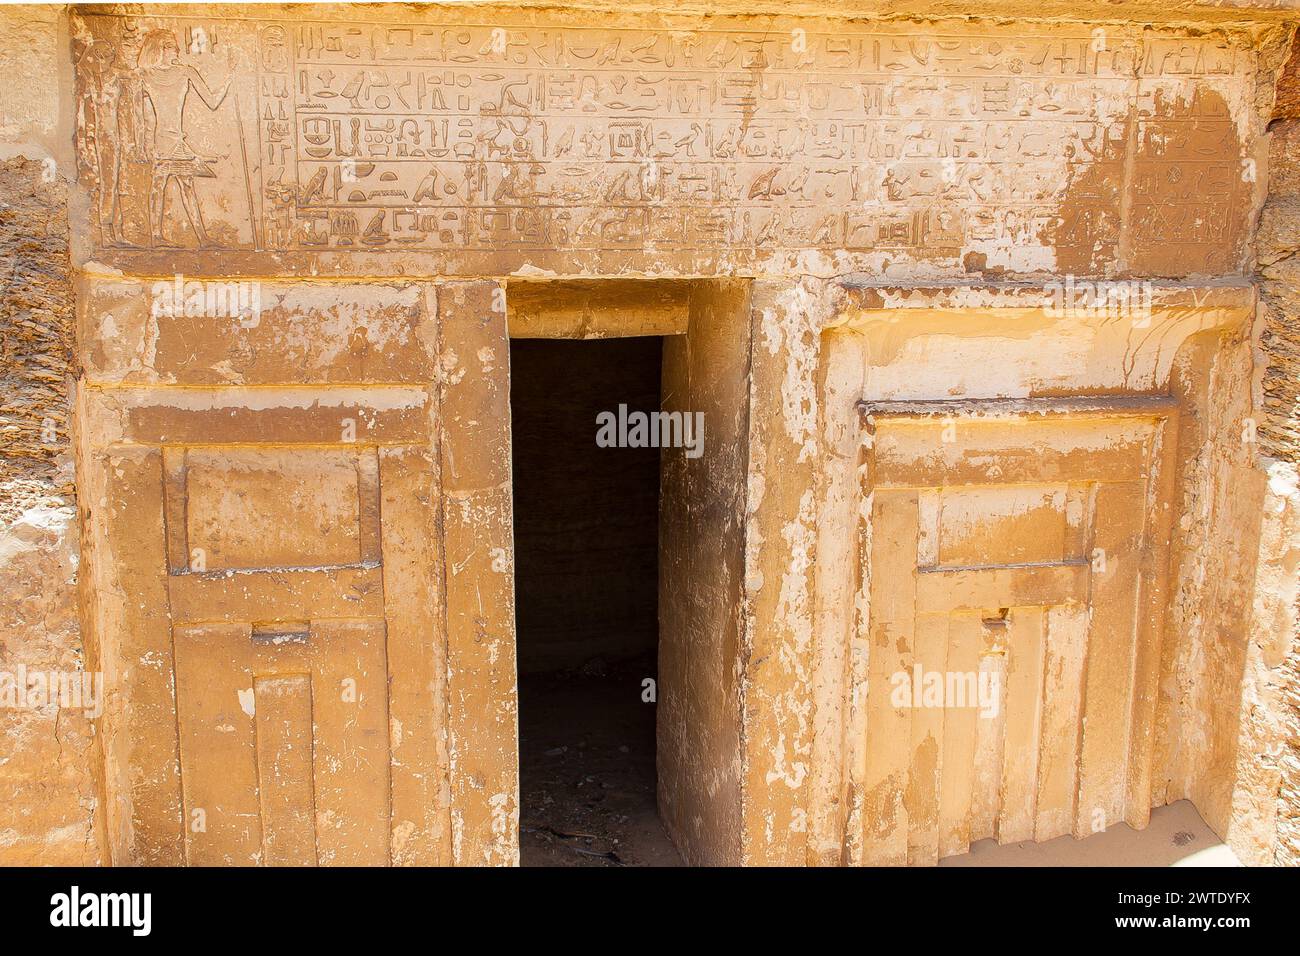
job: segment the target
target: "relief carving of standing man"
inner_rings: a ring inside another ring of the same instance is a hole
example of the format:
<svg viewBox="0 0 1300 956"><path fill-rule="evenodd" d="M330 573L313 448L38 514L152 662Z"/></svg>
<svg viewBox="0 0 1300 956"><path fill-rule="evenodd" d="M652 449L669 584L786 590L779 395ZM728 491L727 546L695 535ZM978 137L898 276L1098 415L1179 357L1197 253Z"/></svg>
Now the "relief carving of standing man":
<svg viewBox="0 0 1300 956"><path fill-rule="evenodd" d="M190 91L194 91L209 110L216 111L225 99L234 77L234 69L215 94L194 67L181 63L178 41L170 30L156 29L145 34L137 59L141 88L152 109L153 121L149 149L151 176L149 209L152 238L155 245L163 245L163 225L167 191L172 182L176 183L187 219L202 247L210 244L194 182L195 178L216 178L210 164L214 158L200 156L187 141L183 127L185 105Z"/></svg>

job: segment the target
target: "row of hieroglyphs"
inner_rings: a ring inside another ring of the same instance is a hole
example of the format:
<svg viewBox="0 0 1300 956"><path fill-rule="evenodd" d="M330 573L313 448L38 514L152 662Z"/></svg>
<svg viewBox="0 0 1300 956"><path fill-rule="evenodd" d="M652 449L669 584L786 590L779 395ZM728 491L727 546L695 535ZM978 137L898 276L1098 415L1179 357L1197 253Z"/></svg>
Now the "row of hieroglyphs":
<svg viewBox="0 0 1300 956"><path fill-rule="evenodd" d="M1228 35L1201 37L1086 29L1030 35L995 30L946 33L941 29L730 31L194 20L92 16L78 19L74 31L82 176L97 192L97 240L103 247L281 249L697 248L718 245L781 249L899 250L1022 247L1109 248L1126 228L1136 243L1172 243L1225 269L1235 261L1245 221L1240 198L1253 179L1242 158L1243 115L1253 81L1253 57Z"/></svg>

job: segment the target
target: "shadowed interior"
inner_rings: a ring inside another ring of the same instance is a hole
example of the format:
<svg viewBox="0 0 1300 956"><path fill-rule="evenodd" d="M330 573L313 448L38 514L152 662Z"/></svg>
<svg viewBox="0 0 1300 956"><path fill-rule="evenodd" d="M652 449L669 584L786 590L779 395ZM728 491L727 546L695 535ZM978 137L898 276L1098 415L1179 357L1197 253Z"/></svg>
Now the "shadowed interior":
<svg viewBox="0 0 1300 956"><path fill-rule="evenodd" d="M521 844L524 865L627 865L673 862L676 858L658 822L655 807L655 705L642 701L642 681L655 674L658 633L657 609L659 452L656 448L598 447L596 415L626 405L629 411L659 409L662 340L656 336L598 340L524 339L511 342L511 384L518 663L520 680Z"/></svg>

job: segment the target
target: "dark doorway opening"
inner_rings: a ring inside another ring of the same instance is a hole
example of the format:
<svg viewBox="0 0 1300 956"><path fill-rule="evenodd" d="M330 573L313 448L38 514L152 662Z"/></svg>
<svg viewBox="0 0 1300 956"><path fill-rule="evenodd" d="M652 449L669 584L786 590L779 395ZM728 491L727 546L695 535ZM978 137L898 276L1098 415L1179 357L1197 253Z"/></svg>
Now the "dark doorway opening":
<svg viewBox="0 0 1300 956"><path fill-rule="evenodd" d="M674 865L681 862L659 823L656 809L655 704L643 700L646 680L655 678L658 643L658 554L659 448L598 447L597 416L602 412L659 410L663 340L657 336L597 340L519 339L511 342L511 394L521 801L521 861L524 866Z"/></svg>

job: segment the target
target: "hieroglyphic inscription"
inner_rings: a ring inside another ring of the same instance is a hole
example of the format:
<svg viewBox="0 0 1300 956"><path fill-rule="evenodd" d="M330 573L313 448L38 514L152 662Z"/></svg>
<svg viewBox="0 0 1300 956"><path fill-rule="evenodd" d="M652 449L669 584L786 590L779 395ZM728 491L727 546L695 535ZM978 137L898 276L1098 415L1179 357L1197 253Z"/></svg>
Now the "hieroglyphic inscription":
<svg viewBox="0 0 1300 956"><path fill-rule="evenodd" d="M1249 188L1241 133L1254 61L1230 39L1115 31L1110 37L1081 28L1040 34L911 28L756 30L629 29L428 23L157 21L88 17L77 42L83 174L98 191L98 241L102 246L289 250L572 251L817 250L932 260L976 256L978 266L1009 272L1150 270L1174 255L1186 271L1229 271L1238 263Z"/></svg>

